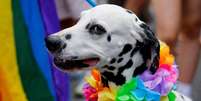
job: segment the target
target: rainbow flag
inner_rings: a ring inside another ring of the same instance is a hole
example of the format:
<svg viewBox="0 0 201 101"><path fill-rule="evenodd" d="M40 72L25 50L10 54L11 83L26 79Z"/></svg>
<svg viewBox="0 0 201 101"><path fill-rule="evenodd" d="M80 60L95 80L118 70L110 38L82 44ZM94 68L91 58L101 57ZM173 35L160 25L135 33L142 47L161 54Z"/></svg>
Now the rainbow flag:
<svg viewBox="0 0 201 101"><path fill-rule="evenodd" d="M69 79L68 75L61 72L54 68L51 61L52 59L48 54L44 44L44 40L45 36L56 32L60 30L59 23L55 7L54 0L1 0L0 7L0 44L1 42L0 49L0 101L70 101L70 90Z"/></svg>

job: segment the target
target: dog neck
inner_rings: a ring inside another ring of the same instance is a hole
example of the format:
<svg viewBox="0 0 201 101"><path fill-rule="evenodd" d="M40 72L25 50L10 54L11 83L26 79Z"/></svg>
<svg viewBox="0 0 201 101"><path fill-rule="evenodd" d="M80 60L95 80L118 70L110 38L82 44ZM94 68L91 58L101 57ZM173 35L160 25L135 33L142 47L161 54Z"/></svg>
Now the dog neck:
<svg viewBox="0 0 201 101"><path fill-rule="evenodd" d="M109 65L106 65L102 67L100 71L101 71L102 81L105 86L108 86L109 83L113 83L117 85L122 85L130 80L134 77L138 75L139 74L143 73L147 68L147 63L148 55L150 54L146 54L149 52L145 52L145 50L141 48L142 49L135 49L138 47L132 48L127 48L129 47L133 47L128 45L123 48L124 53L120 53L118 58L112 58ZM125 51L126 49L126 53Z"/></svg>

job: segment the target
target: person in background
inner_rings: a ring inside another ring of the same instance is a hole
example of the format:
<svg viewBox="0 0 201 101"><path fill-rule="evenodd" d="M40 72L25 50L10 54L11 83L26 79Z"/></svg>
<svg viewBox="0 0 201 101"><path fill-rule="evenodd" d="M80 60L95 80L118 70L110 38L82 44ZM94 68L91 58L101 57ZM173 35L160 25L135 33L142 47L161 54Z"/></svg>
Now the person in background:
<svg viewBox="0 0 201 101"><path fill-rule="evenodd" d="M73 26L77 21L80 17L80 13L85 10L90 9L91 7L87 2L86 0L55 0L57 9L57 12L60 20L61 26L62 30L63 29ZM93 0L98 4L100 4L107 3L107 0Z"/></svg>
<svg viewBox="0 0 201 101"><path fill-rule="evenodd" d="M201 25L201 12L199 11L201 7L201 1L199 0L167 0L169 1L163 0L154 0L152 1L155 12L156 18L157 29L156 31L160 39L168 43L172 49L172 52L175 52L176 58L176 60L180 68L180 74L179 78L178 91L179 91L187 95L187 96L191 96L191 85L197 66L199 58L200 49L199 36Z"/></svg>
<svg viewBox="0 0 201 101"><path fill-rule="evenodd" d="M199 36L201 25L201 11L200 13L201 5L201 0L152 0L151 2L153 9L155 13L156 27L156 33L160 40L164 41L171 47L171 51L176 57L176 61L179 67L180 71L179 81L177 90L184 94L191 97L191 85L197 66L199 58L200 47ZM125 2L125 7L132 10L138 14L141 12L147 0L127 0L126 4Z"/></svg>
<svg viewBox="0 0 201 101"><path fill-rule="evenodd" d="M73 26L79 18L80 17L80 13L84 10L86 10L90 8L90 5L84 0L55 0L58 16L60 20L60 24L62 28L63 29Z"/></svg>

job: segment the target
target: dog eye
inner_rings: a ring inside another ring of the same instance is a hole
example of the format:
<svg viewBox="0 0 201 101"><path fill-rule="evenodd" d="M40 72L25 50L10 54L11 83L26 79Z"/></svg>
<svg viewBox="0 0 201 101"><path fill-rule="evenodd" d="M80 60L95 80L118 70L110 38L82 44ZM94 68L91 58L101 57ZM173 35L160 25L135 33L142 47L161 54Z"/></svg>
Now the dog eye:
<svg viewBox="0 0 201 101"><path fill-rule="evenodd" d="M96 25L92 25L89 29L89 32L92 34L102 35L102 34L106 33L106 31L104 27L98 24L94 24Z"/></svg>

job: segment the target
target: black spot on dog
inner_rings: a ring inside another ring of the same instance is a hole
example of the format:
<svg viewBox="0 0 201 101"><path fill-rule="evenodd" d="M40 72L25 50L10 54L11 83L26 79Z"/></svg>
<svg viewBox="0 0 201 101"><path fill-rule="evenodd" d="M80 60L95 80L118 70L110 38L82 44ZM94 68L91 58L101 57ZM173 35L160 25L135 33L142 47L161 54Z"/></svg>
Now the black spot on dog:
<svg viewBox="0 0 201 101"><path fill-rule="evenodd" d="M117 76L122 75L121 73L126 69L131 68L132 68L133 63L134 62L130 59L124 66L120 67L118 71ZM123 81L119 84L124 84L125 83L125 79L124 81L122 80Z"/></svg>
<svg viewBox="0 0 201 101"><path fill-rule="evenodd" d="M67 44L64 44L62 48L62 49L66 48Z"/></svg>
<svg viewBox="0 0 201 101"><path fill-rule="evenodd" d="M180 95L183 100L185 101L185 99L183 95Z"/></svg>
<svg viewBox="0 0 201 101"><path fill-rule="evenodd" d="M141 28L146 29L150 29L145 23L141 23L140 26Z"/></svg>
<svg viewBox="0 0 201 101"><path fill-rule="evenodd" d="M151 58L151 49L147 46L143 47L142 47L140 51L140 54L142 54L142 57L144 61L146 61Z"/></svg>
<svg viewBox="0 0 201 101"><path fill-rule="evenodd" d="M143 64L146 64L141 67L138 67L143 69L136 70L135 75L137 75L143 72L144 70L145 72L145 67L148 68L150 68L151 73L156 73L154 72L158 69L156 68L152 68L152 66L148 67L147 62L147 61L151 60L152 54L152 45L151 47L150 43L145 43L144 42L143 47L141 47L139 51L143 59ZM156 62L154 61L154 62L152 64ZM153 66L156 67L158 66ZM156 58L158 58L157 56ZM153 59L155 60L157 59Z"/></svg>
<svg viewBox="0 0 201 101"><path fill-rule="evenodd" d="M125 54L129 52L132 48L132 45L130 44L126 44L123 49L119 55L120 57Z"/></svg>
<svg viewBox="0 0 201 101"><path fill-rule="evenodd" d="M126 11L131 14L133 14L133 12L132 11L127 9Z"/></svg>
<svg viewBox="0 0 201 101"><path fill-rule="evenodd" d="M115 70L115 67L113 66L109 66L108 69L111 70Z"/></svg>
<svg viewBox="0 0 201 101"><path fill-rule="evenodd" d="M112 59L110 62L110 64L112 64L116 62L116 60L117 59L113 58Z"/></svg>
<svg viewBox="0 0 201 101"><path fill-rule="evenodd" d="M152 38L155 35L150 28L148 25L146 25L145 23L140 24L140 27L144 29L144 33L150 38L150 37L149 37L151 35ZM148 36L149 35L149 36Z"/></svg>
<svg viewBox="0 0 201 101"><path fill-rule="evenodd" d="M151 72L151 73L155 73L159 65L159 57L160 59L159 55L160 45L158 40L153 32L149 27L149 26L144 23L140 24L140 27L144 29L143 30L146 36L144 39L145 41L143 42L147 42L144 44L146 44L144 49L148 51L144 51L143 54L142 52L143 56L147 56L144 58L146 62L148 58L150 61L151 59L150 63L151 62L149 69Z"/></svg>
<svg viewBox="0 0 201 101"><path fill-rule="evenodd" d="M88 23L85 28L88 29L89 29L90 25L90 23Z"/></svg>
<svg viewBox="0 0 201 101"><path fill-rule="evenodd" d="M110 43L111 40L111 37L112 36L108 35L107 38L107 39Z"/></svg>
<svg viewBox="0 0 201 101"><path fill-rule="evenodd" d="M71 59L78 59L78 56L72 56Z"/></svg>
<svg viewBox="0 0 201 101"><path fill-rule="evenodd" d="M66 40L70 40L72 36L70 35L72 34L66 34L65 37Z"/></svg>
<svg viewBox="0 0 201 101"><path fill-rule="evenodd" d="M159 63L158 59L159 61L159 57L155 56L157 57L154 57L153 61L150 67L150 70L152 73L153 74L157 71Z"/></svg>
<svg viewBox="0 0 201 101"><path fill-rule="evenodd" d="M114 75L114 73L106 71L105 71L102 73L101 74L109 80L107 81L112 81L113 82L117 85L121 85L125 83L126 79L122 74L123 71L128 68L131 68L133 64L133 61L130 59L125 65L119 68L117 75Z"/></svg>
<svg viewBox="0 0 201 101"><path fill-rule="evenodd" d="M107 65L105 65L101 68L108 68L110 66Z"/></svg>
<svg viewBox="0 0 201 101"><path fill-rule="evenodd" d="M133 63L134 62L130 59L125 65L119 68L118 74L121 74L125 69L130 68L132 67Z"/></svg>
<svg viewBox="0 0 201 101"><path fill-rule="evenodd" d="M105 71L101 74L106 78L108 79L104 81L104 82L108 80L108 81L112 81L113 82L117 85L121 85L125 83L126 78L122 75L120 74L121 75L116 75L116 76L111 72ZM102 82L103 82L103 81L102 80Z"/></svg>
<svg viewBox="0 0 201 101"><path fill-rule="evenodd" d="M134 57L132 56L138 51L139 47L135 46L137 47L133 48L132 53L131 51L130 57Z"/></svg>
<svg viewBox="0 0 201 101"><path fill-rule="evenodd" d="M136 45L135 49L134 47L130 55L130 57L134 57L133 56L137 51L143 47L143 43L137 40Z"/></svg>
<svg viewBox="0 0 201 101"><path fill-rule="evenodd" d="M136 68L133 73L133 75L134 77L138 75L143 73L147 68L146 64L144 63L143 62L140 66L136 67Z"/></svg>
<svg viewBox="0 0 201 101"><path fill-rule="evenodd" d="M136 23L138 20L136 17L135 19Z"/></svg>
<svg viewBox="0 0 201 101"><path fill-rule="evenodd" d="M102 76L101 75L101 80L103 84L104 87L109 87L108 80Z"/></svg>
<svg viewBox="0 0 201 101"><path fill-rule="evenodd" d="M116 68L114 66L110 66L106 65L101 68L104 68L110 70L114 70Z"/></svg>
<svg viewBox="0 0 201 101"><path fill-rule="evenodd" d="M116 68L114 66L110 66L106 65L101 68L104 68L110 70L114 70Z"/></svg>
<svg viewBox="0 0 201 101"><path fill-rule="evenodd" d="M118 63L122 62L123 58L119 58L117 62Z"/></svg>

